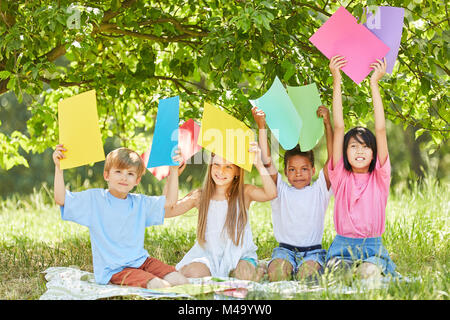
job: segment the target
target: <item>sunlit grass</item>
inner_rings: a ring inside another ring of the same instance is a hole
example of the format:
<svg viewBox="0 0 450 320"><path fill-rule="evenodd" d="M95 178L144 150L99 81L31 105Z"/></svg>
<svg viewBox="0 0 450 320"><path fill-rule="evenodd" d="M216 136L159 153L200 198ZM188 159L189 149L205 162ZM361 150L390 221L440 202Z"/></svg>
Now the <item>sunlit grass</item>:
<svg viewBox="0 0 450 320"><path fill-rule="evenodd" d="M351 294L336 293L332 290L324 290L312 293L299 293L293 298L301 299L449 299L449 274L448 265L450 261L449 232L449 210L450 198L448 185L438 185L433 179L426 179L422 185L415 184L409 189L392 189L386 212L386 230L383 236L383 241L397 267L397 271L403 276L415 281L391 282L387 288L367 290ZM71 222L61 221L59 208L53 203L51 191L44 187L25 197L13 196L0 203L0 299L37 299L46 291L45 282L40 273L49 267L75 265L84 270L92 271L91 252L88 229ZM166 219L164 225L147 228L145 246L151 255L170 264L176 264L195 242L197 214L194 209L182 216ZM255 243L258 247L258 255L260 259L268 259L277 243L273 237L270 203L253 203L250 210L250 220ZM323 245L327 249L335 236L332 213L333 201L331 201L326 215ZM285 299L280 295L267 296L255 294L248 297L254 299Z"/></svg>

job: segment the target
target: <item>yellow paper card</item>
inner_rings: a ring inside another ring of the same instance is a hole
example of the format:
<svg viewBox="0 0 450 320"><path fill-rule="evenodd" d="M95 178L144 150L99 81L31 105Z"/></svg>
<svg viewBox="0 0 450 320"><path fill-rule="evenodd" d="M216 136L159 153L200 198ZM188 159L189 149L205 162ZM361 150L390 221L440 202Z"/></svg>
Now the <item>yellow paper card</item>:
<svg viewBox="0 0 450 320"><path fill-rule="evenodd" d="M104 160L105 157L98 120L95 90L91 90L63 100L58 103L59 143L64 145L67 150L65 153L66 158L61 160L60 165L61 170L80 166Z"/></svg>
<svg viewBox="0 0 450 320"><path fill-rule="evenodd" d="M198 139L198 144L204 148L218 155L228 161L248 171L251 171L255 154L249 152L250 142L255 140L255 133L242 122L218 108L217 108L205 102L200 133Z"/></svg>

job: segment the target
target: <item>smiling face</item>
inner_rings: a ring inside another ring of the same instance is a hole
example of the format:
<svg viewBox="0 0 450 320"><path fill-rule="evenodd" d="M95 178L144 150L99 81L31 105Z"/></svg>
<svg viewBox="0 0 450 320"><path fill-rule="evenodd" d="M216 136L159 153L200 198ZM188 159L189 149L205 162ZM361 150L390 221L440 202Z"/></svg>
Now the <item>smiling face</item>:
<svg viewBox="0 0 450 320"><path fill-rule="evenodd" d="M369 168L371 163L373 159L373 150L362 141L364 140L359 141L353 137L351 137L348 142L348 146L346 152L348 162L351 167L353 172L358 173L364 173L369 172Z"/></svg>
<svg viewBox="0 0 450 320"><path fill-rule="evenodd" d="M141 177L138 177L136 168L132 167L126 168L121 168L113 167L108 171L104 171L104 179L108 182L109 192L114 196L118 198L125 199L127 195L140 181Z"/></svg>
<svg viewBox="0 0 450 320"><path fill-rule="evenodd" d="M237 166L230 162L221 158L215 154L211 161L211 176L215 184L219 186L226 186L232 183L235 177L239 176L239 170Z"/></svg>
<svg viewBox="0 0 450 320"><path fill-rule="evenodd" d="M294 155L289 157L286 164L285 170L285 174L290 184L297 189L301 189L305 187L310 185L311 180L315 173L315 169L312 165L310 160L306 156Z"/></svg>

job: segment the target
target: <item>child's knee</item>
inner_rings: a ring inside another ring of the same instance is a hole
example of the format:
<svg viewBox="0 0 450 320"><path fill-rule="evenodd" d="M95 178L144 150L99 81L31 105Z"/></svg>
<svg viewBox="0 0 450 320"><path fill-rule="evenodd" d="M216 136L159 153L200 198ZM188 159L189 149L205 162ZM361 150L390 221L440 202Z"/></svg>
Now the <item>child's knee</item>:
<svg viewBox="0 0 450 320"><path fill-rule="evenodd" d="M361 276L360 277L365 279L370 278L378 278L382 276L382 269L378 266L372 263L368 262L362 262L358 267L356 271L357 275Z"/></svg>
<svg viewBox="0 0 450 320"><path fill-rule="evenodd" d="M255 267L249 262L240 260L236 267L231 273L232 276L239 279L249 279L253 276L255 269Z"/></svg>
<svg viewBox="0 0 450 320"><path fill-rule="evenodd" d="M315 261L309 260L310 261L305 261L298 269L297 273L296 274L297 278L302 279L318 274L322 267L319 263Z"/></svg>
<svg viewBox="0 0 450 320"><path fill-rule="evenodd" d="M200 278L204 277L211 276L211 274L209 268L203 263L197 262L193 262L181 268L180 272L184 277L189 278Z"/></svg>
<svg viewBox="0 0 450 320"><path fill-rule="evenodd" d="M293 267L289 261L282 259L276 259L272 261L271 261L268 267L268 273L269 281L276 281L287 280L291 278Z"/></svg>

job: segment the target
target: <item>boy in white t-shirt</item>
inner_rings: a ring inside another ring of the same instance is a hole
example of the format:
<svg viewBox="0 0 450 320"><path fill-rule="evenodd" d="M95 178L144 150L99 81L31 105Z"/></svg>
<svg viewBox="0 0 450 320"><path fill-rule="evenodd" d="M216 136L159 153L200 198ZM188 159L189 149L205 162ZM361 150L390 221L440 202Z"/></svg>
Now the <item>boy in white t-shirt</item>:
<svg viewBox="0 0 450 320"><path fill-rule="evenodd" d="M279 243L279 247L274 248L268 268L268 276L270 281L290 280L292 276L298 279L304 279L323 271L325 262L326 251L321 246L324 227L324 219L331 193L331 184L328 177L327 164L332 154L333 132L329 116L329 111L325 106L320 106L317 111L317 116L324 118L328 158L316 181L311 186L311 180L315 173L313 150L302 152L298 144L294 149L286 151L284 158L284 171L289 184L284 181L271 160L267 139L265 116L264 112L254 107L252 113L259 129L259 143L261 147L262 158L269 173L277 186L278 197L271 201L272 211L272 219L275 238Z"/></svg>

